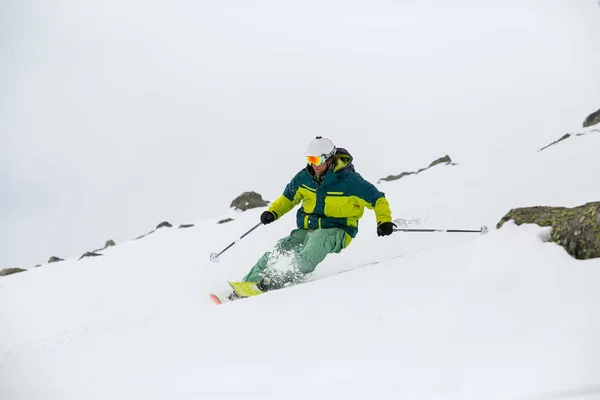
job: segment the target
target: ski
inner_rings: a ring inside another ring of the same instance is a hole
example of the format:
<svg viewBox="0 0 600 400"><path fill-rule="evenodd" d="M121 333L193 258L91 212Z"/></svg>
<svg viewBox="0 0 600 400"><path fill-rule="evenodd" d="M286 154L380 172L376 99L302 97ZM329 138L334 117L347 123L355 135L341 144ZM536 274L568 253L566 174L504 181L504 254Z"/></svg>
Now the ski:
<svg viewBox="0 0 600 400"><path fill-rule="evenodd" d="M223 296L219 296L213 293L209 293L209 298L217 305L223 304L223 303L240 299L259 295L265 293L258 288L256 282L240 282L228 281L228 283L231 287L234 292L225 297Z"/></svg>
<svg viewBox="0 0 600 400"><path fill-rule="evenodd" d="M214 302L215 304L219 305L223 303L223 302L216 294L210 293L209 296L210 300Z"/></svg>
<svg viewBox="0 0 600 400"><path fill-rule="evenodd" d="M257 287L255 282L242 282L228 281L228 283L234 291L228 295L220 296L213 293L209 293L209 297L215 304L219 305L228 302L259 295L267 292L261 290ZM341 271L335 272L329 275L311 279L298 281L287 285L278 289L274 289L269 291L284 289L293 286L316 281L345 273L399 258L410 256L422 252L420 251L415 251L409 253L397 255L386 259L363 263Z"/></svg>

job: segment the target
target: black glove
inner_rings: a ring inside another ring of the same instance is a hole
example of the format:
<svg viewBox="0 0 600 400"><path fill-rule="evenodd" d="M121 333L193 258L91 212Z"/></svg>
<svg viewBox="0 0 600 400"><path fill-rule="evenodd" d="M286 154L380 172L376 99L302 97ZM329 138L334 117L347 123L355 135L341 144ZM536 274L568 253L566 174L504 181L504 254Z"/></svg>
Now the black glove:
<svg viewBox="0 0 600 400"><path fill-rule="evenodd" d="M265 225L275 221L276 217L275 213L269 211L265 211L261 214L260 218L261 222Z"/></svg>
<svg viewBox="0 0 600 400"><path fill-rule="evenodd" d="M380 224L379 224L377 228L377 232L378 236L385 236L390 235L393 233L393 229L397 226L395 223L389 222L384 222Z"/></svg>

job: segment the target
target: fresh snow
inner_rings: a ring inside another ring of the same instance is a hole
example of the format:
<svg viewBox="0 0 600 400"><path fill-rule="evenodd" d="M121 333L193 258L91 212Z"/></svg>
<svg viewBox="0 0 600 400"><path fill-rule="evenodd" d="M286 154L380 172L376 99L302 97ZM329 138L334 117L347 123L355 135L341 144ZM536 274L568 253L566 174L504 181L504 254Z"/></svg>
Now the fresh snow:
<svg viewBox="0 0 600 400"><path fill-rule="evenodd" d="M498 231L495 225L511 208L540 205L572 207L600 199L600 128L578 129L585 116L597 109L600 57L596 44L600 31L594 2L554 0L483 2L305 2L293 5L276 2L140 2L136 0L103 0L68 5L38 0L8 4L4 34L0 135L0 268L33 265L53 254L69 259L0 278L0 400L308 399L513 400L600 399L600 260L576 261L547 239L550 229L508 222ZM368 181L424 167L447 153L457 165L441 165L397 181L376 184L389 199L395 220L411 228L478 229L485 224L490 233L399 233L377 238L373 213L366 209L357 238L341 254L328 256L305 284L216 307L207 293L227 291L226 281L241 279L259 257L295 226L294 212L249 234L213 263L208 260L257 223L262 209L240 212L224 208L239 193L253 189L272 202L303 164L304 147L315 135L324 135L354 154L356 168ZM140 240L130 240L148 226L166 219L176 226L199 219L191 229L163 228ZM96 258L75 259L110 236L118 243ZM536 153L567 132L571 138Z"/></svg>
<svg viewBox="0 0 600 400"><path fill-rule="evenodd" d="M293 211L272 225L262 226L224 253L217 264L209 262L210 253L220 251L256 223L263 208L238 213L232 209L187 229L164 228L140 240L131 241L103 251L104 256L52 264L0 279L0 392L3 399L58 399L62 400L127 399L532 399L600 398L600 291L600 260L575 261L560 247L546 241L550 229L508 222L498 231L494 226L510 208L537 205L573 206L600 199L598 184L600 134L588 128L586 135L573 137L543 151L517 156L508 154L452 166L440 165L420 174L377 185L389 199L395 219L409 221L408 227L468 229L491 228L487 235L464 233L396 233L389 237L376 237L373 213L366 209L357 238L342 254L329 256L318 268L309 283L216 307L208 298L208 292L226 290L226 280L240 279L263 253L294 227ZM226 216L236 220L221 226L215 223Z"/></svg>

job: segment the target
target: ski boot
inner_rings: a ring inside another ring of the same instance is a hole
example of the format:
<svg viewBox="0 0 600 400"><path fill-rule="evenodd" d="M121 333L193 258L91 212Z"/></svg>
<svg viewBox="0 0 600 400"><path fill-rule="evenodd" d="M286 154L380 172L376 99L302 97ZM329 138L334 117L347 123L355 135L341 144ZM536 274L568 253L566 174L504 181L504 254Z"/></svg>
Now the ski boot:
<svg viewBox="0 0 600 400"><path fill-rule="evenodd" d="M280 289L302 281L302 275L296 272L292 271L287 271L284 273L276 273L269 276L265 276L257 285L260 290L265 292L267 291Z"/></svg>
<svg viewBox="0 0 600 400"><path fill-rule="evenodd" d="M241 298L234 290L228 297L229 301L233 301L238 299L242 299Z"/></svg>

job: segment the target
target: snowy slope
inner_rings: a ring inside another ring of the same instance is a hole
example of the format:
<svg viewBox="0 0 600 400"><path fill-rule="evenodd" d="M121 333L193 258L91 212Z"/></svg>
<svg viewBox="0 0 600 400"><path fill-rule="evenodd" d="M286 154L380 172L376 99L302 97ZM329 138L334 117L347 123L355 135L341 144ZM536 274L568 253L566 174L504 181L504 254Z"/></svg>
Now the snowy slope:
<svg viewBox="0 0 600 400"><path fill-rule="evenodd" d="M367 210L357 238L342 254L329 256L316 271L314 279L371 262L375 264L288 289L216 307L206 299L209 291L223 289L225 280L241 278L261 254L294 227L292 214L272 225L262 226L224 254L219 265L209 262L209 253L220 250L257 222L261 209L241 213L230 210L187 229L162 229L145 238L107 249L102 257L54 264L0 279L0 393L3 399L237 399L367 399L525 399L600 398L600 324L595 317L600 313L600 260L575 261L558 246L544 241L549 229L532 225L519 227L509 222L498 232L493 226L512 207L535 205L574 206L600 198L600 187L593 185L600 163L595 151L600 145L600 134L590 131L587 135L569 139L544 151L523 156L506 155L478 163L438 166L418 175L379 185L390 201L395 218L421 222L418 227L474 229L487 224L490 234L399 233L383 238L376 237L373 214ZM233 217L236 221L217 226L219 218Z"/></svg>

